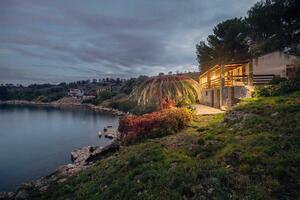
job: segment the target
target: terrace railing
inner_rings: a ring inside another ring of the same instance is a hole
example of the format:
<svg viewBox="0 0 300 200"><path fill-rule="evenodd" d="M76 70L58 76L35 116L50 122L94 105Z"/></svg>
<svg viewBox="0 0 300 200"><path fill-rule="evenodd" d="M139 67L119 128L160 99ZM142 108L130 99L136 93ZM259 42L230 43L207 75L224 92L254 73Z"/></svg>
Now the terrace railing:
<svg viewBox="0 0 300 200"><path fill-rule="evenodd" d="M260 75L256 74L258 75L253 75L253 84L256 85L262 85L267 84L276 76L273 74L258 74Z"/></svg>
<svg viewBox="0 0 300 200"><path fill-rule="evenodd" d="M238 75L232 76L228 75L230 76L224 76L224 86L236 86L247 85L248 83L248 75ZM202 89L215 88L219 88L221 83L220 78L219 76L218 78L212 79L210 81L210 87L208 83L209 82L207 82L200 84L200 85Z"/></svg>

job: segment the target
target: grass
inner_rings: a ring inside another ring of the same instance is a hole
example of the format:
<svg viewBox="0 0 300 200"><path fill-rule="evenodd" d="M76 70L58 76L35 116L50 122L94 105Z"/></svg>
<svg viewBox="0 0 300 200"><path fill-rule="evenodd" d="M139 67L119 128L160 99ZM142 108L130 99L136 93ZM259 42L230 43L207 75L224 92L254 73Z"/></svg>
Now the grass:
<svg viewBox="0 0 300 200"><path fill-rule="evenodd" d="M179 133L161 138L151 139L141 143L125 147L110 157L98 162L94 167L70 178L66 182L52 184L46 192L41 193L33 190L31 199L176 199L298 199L300 194L300 93L295 93L288 96L247 99L234 109L241 111L254 114L246 118L224 123L222 114L213 116L195 116L190 126Z"/></svg>

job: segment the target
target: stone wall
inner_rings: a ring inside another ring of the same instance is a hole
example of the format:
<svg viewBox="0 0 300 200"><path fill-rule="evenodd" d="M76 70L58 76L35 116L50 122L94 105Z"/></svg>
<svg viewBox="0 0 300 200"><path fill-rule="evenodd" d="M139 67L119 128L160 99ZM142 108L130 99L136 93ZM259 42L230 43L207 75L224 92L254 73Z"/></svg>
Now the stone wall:
<svg viewBox="0 0 300 200"><path fill-rule="evenodd" d="M222 108L226 109L226 108L230 107L235 104L239 101L239 99L247 97L251 97L251 93L252 89L248 86L237 86L233 87L224 87L222 93L223 94L220 94L220 90L218 89L207 89L202 91L201 94L200 103L205 105L210 106L217 108L220 108L220 95L223 95L222 96Z"/></svg>

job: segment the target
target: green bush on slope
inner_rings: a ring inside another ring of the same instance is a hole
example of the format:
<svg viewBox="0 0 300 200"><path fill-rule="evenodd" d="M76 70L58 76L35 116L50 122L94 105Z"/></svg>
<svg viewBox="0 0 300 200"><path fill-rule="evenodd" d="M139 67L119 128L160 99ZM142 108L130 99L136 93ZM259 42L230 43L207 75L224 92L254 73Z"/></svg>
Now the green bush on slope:
<svg viewBox="0 0 300 200"><path fill-rule="evenodd" d="M292 80L284 80L280 82L273 82L277 84L275 84L262 87L255 88L254 92L252 94L253 97L262 97L277 96L289 94L289 93L300 90L300 83Z"/></svg>

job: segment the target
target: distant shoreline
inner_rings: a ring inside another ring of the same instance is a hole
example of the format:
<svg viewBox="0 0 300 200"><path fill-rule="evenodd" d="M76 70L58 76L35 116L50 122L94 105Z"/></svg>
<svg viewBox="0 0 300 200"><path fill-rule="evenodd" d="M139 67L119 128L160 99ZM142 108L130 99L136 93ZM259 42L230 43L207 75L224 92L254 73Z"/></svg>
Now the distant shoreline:
<svg viewBox="0 0 300 200"><path fill-rule="evenodd" d="M104 113L109 113L118 116L122 116L126 115L126 113L122 111L116 109L100 106L96 106L92 104L73 103L69 102L39 102L23 100L13 100L1 101L0 99L0 105L28 105L39 106L58 107L56 108L63 107L82 107L90 109L93 111Z"/></svg>

